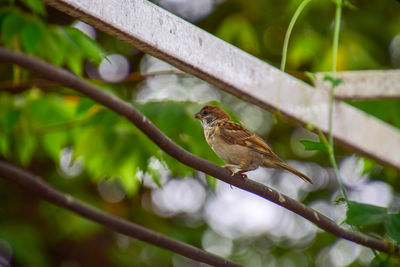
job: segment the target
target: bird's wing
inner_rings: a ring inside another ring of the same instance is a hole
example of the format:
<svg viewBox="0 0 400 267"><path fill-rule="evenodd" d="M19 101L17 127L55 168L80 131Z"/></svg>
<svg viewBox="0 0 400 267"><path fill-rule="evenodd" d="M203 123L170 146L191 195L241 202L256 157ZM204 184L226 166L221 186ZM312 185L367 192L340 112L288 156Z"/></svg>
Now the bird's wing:
<svg viewBox="0 0 400 267"><path fill-rule="evenodd" d="M225 122L221 122L218 128L220 132L220 135L224 141L231 144L235 144L245 146L250 148L257 152L261 153L276 160L280 159L263 140L259 137L252 133L241 125L237 123L223 121Z"/></svg>

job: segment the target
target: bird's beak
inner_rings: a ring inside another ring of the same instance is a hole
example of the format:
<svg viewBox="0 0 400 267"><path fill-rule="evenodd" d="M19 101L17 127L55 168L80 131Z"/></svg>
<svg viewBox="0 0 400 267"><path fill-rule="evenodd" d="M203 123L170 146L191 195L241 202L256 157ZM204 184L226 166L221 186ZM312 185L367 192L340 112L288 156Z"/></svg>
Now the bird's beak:
<svg viewBox="0 0 400 267"><path fill-rule="evenodd" d="M196 119L201 119L201 115L200 112L198 112L193 115L191 116Z"/></svg>

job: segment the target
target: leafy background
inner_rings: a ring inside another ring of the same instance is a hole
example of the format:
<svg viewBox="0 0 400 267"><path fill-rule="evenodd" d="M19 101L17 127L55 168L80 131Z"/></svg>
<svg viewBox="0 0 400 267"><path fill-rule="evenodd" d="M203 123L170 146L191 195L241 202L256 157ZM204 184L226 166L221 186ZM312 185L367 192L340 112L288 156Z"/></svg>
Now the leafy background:
<svg viewBox="0 0 400 267"><path fill-rule="evenodd" d="M0 156L39 175L54 187L103 210L248 266L387 266L399 264L398 259L386 257L323 232L294 215L246 193L218 182L179 163L164 153L126 120L69 89L42 79L36 74L8 64L0 64ZM257 170L248 176L257 179L319 210L336 221L394 242L400 242L400 218L399 173L337 147L336 156L351 201L347 207L341 202L337 185L325 151L306 151L300 140L318 141L316 134L293 126L281 116L271 114L243 102L191 76L179 73L172 67L35 0L1 0L0 7L1 47L33 55L71 71L107 91L131 103L140 110L169 137L187 150L218 164L223 164L205 143L199 123L190 117L205 103L217 103L229 111L234 119L241 122L268 141L279 156L311 176L316 183L311 187L298 182L290 174L269 170ZM98 225L52 205L0 179L0 255L14 266L197 266L193 262L172 253L111 232ZM207 31L277 67L280 63L284 35L293 13L301 1L254 0L250 1L204 1L157 1L159 5L194 23ZM400 4L396 1L350 1L343 11L338 59L338 70L390 69L400 67ZM310 1L294 28L289 46L287 69L289 73L307 81L306 72L329 71L331 66L332 34L335 5L333 1ZM400 104L397 100L348 101L354 106L400 129Z"/></svg>

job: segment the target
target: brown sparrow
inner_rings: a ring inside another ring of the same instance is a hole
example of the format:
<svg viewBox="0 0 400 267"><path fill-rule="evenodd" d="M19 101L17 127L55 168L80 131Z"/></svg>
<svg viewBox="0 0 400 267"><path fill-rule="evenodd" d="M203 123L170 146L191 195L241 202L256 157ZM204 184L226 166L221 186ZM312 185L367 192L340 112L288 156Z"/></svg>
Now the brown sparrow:
<svg viewBox="0 0 400 267"><path fill-rule="evenodd" d="M243 173L256 169L260 166L269 168L284 169L291 172L307 182L312 183L310 178L289 165L280 159L262 139L249 131L241 125L230 120L230 116L218 106L206 105L197 113L192 116L200 120L203 127L206 140L216 154L228 164L223 166L234 174L229 168L233 168L242 169L236 173L241 175L247 181L247 175Z"/></svg>

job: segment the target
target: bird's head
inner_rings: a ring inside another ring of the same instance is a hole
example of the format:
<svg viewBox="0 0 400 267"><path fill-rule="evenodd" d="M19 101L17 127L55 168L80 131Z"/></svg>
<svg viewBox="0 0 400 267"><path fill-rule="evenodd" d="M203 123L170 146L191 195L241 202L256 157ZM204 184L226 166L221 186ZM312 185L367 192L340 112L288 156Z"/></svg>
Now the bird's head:
<svg viewBox="0 0 400 267"><path fill-rule="evenodd" d="M230 120L230 116L223 110L220 107L211 105L205 105L200 111L193 115L193 118L199 119L202 123L204 126L204 124L208 124L216 120Z"/></svg>

